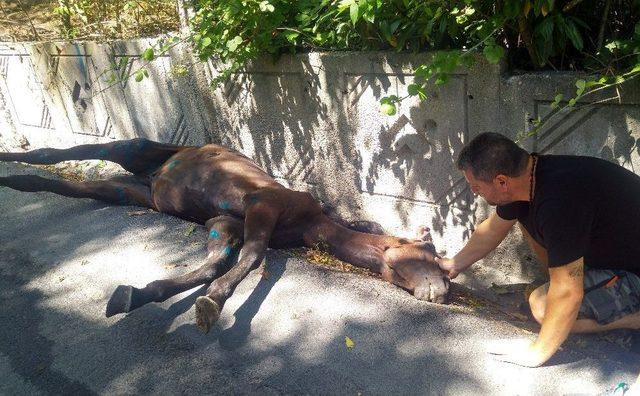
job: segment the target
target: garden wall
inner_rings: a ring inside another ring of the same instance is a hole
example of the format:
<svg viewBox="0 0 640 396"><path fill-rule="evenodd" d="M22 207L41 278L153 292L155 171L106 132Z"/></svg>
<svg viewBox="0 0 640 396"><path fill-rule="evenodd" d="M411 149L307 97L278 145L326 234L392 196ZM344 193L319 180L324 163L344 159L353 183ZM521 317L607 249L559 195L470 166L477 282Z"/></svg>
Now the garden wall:
<svg viewBox="0 0 640 396"><path fill-rule="evenodd" d="M411 70L429 59L430 54L366 53L313 53L282 57L276 64L268 60L256 62L215 90L208 85L216 73L215 65L195 62L190 50L181 44L146 66L150 76L138 83L131 78L111 85L106 81L115 64L122 66L114 71L124 76L144 65L139 55L154 41L148 40L105 44L87 43L63 44L0 44L0 150L19 150L43 147L67 147L75 144L141 137L181 144L221 143L237 149L256 160L271 175L289 187L310 191L346 218L377 221L391 234L413 236L420 225L430 226L438 250L454 255L468 238L474 226L491 210L482 199L474 199L454 162L461 147L480 132L496 131L514 138L532 128L534 119L552 116L539 135L524 141L525 148L542 153L561 153L600 156L640 173L640 86L629 83L616 90L597 92L575 109L556 114L550 105L559 91L570 97L577 75L571 73L507 74L503 65L489 65L480 60L472 69L457 71L446 86L429 86L427 101L421 102L412 97L404 101L394 117L378 113L378 100L385 95L404 96L414 77ZM499 283L528 281L542 276L517 231L497 251L461 279L469 285L479 287ZM180 77L174 71L185 65L189 73ZM619 100L605 100L619 93Z"/></svg>

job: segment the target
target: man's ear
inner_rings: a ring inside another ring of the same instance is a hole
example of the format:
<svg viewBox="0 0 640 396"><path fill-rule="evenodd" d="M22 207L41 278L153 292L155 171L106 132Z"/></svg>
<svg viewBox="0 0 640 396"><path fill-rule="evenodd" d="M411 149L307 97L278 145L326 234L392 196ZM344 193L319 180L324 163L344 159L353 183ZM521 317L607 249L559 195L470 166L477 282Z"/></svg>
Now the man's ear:
<svg viewBox="0 0 640 396"><path fill-rule="evenodd" d="M496 187L503 191L504 191L508 188L509 182L509 177L501 174L499 174L494 178L493 182Z"/></svg>

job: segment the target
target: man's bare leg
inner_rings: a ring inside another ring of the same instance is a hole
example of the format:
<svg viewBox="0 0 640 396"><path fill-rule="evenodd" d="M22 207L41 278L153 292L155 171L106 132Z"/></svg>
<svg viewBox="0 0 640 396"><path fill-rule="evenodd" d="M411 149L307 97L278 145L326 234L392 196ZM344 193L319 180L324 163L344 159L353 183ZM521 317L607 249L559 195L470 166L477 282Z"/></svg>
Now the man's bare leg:
<svg viewBox="0 0 640 396"><path fill-rule="evenodd" d="M611 323L604 325L600 324L596 321L591 319L577 319L571 331L573 333L589 333L600 332L618 329L631 329L636 330L640 329L640 311L623 317ZM532 313L535 319L538 323L542 323L544 316L546 305L546 296L548 289L548 283L534 290L529 297L529 301Z"/></svg>
<svg viewBox="0 0 640 396"><path fill-rule="evenodd" d="M604 325L599 324L597 321L590 319L578 319L575 323L572 329L572 333L588 333L599 332L617 329L640 329L640 311L621 318L611 323ZM548 283L534 290L529 297L529 302L534 319L539 323L543 321L546 305L546 296L548 289ZM520 225L521 230L530 247L535 253L539 260L546 267L548 264L548 258L546 249L536 242L527 231L525 228Z"/></svg>

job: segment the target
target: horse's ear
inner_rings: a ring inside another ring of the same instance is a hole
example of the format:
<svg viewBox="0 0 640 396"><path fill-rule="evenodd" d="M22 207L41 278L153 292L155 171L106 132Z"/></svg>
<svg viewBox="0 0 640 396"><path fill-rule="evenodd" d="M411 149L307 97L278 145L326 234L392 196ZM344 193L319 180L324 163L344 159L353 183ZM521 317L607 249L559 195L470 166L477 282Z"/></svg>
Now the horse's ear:
<svg viewBox="0 0 640 396"><path fill-rule="evenodd" d="M423 241L432 243L433 241L432 237L430 233L430 228L425 226L420 226L418 232L418 239Z"/></svg>
<svg viewBox="0 0 640 396"><path fill-rule="evenodd" d="M383 228L378 222L360 220L358 221L353 221L348 224L348 228L355 231L360 232L379 235L386 235L386 234Z"/></svg>

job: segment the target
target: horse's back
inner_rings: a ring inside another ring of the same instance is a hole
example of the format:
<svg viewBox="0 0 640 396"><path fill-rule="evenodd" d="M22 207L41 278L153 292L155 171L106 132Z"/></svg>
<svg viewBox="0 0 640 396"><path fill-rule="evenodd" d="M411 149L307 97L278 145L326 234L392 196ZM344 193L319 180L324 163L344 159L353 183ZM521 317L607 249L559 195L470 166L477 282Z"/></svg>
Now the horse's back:
<svg viewBox="0 0 640 396"><path fill-rule="evenodd" d="M282 187L249 158L234 150L218 145L211 144L201 147L189 147L174 154L151 175L151 186L152 198L158 211L171 214L203 223L208 219L218 215L227 214L244 218L243 196L266 187Z"/></svg>

